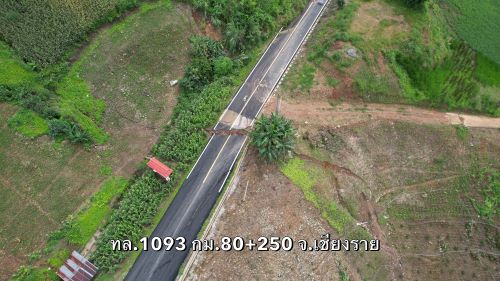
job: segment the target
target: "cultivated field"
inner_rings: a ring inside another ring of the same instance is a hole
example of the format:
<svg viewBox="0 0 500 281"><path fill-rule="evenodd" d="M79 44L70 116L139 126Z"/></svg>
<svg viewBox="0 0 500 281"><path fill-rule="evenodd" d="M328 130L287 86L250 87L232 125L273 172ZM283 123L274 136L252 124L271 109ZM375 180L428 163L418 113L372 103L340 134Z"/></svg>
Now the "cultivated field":
<svg viewBox="0 0 500 281"><path fill-rule="evenodd" d="M112 176L130 178L159 136L162 126L168 122L172 109L176 105L177 89L168 85L168 81L182 77L183 68L188 58L188 37L197 32L189 7L175 4L170 8L161 4L153 4L145 6L111 28L105 28L95 36L89 46L81 51L74 65L74 70L90 87L94 96L104 101L107 106L101 124L109 135L109 139L105 144L88 149L65 142L54 142L46 136L35 139L24 138L7 125L7 121L18 109L8 104L0 104L1 122L0 145L0 197L9 199L2 201L0 217L0 264L0 280L7 279L20 265L27 263L29 254L43 248L49 233L61 227L61 222L80 208L99 188L101 183Z"/></svg>

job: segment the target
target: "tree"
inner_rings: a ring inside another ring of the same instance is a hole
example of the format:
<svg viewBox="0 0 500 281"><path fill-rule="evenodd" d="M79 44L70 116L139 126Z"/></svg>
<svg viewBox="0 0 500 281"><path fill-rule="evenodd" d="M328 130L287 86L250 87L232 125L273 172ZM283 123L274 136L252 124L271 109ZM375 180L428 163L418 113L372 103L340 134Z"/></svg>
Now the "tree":
<svg viewBox="0 0 500 281"><path fill-rule="evenodd" d="M345 0L337 0L337 5L339 9L342 9L345 5Z"/></svg>
<svg viewBox="0 0 500 281"><path fill-rule="evenodd" d="M411 7L419 7L427 0L405 0L406 4Z"/></svg>
<svg viewBox="0 0 500 281"><path fill-rule="evenodd" d="M261 157L270 162L276 161L282 159L288 152L292 150L295 143L295 130L289 120L278 114L273 113L270 117L265 117L263 116L257 120L254 130L250 134L252 143L258 150Z"/></svg>

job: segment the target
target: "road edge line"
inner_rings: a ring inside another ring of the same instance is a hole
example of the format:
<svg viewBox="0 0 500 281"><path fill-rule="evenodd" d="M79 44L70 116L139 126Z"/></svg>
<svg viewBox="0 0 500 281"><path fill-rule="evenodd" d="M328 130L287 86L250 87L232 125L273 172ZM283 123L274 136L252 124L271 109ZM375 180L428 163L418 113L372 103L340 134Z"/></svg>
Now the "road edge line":
<svg viewBox="0 0 500 281"><path fill-rule="evenodd" d="M205 229L201 238L202 240L206 239L206 238L214 226L215 223L220 216L223 203L228 199L230 194L229 189L233 183L235 177L240 171L242 162L245 158L249 146L249 142L246 142L241 149L242 151L239 157L233 177L231 177L229 181L222 185L223 188L226 183L228 187L224 192L221 199L218 203L214 211L209 219L209 222ZM200 251L191 251L186 261L181 275L177 277L176 281L185 281L191 268L196 260ZM230 170L227 175L231 174ZM236 186L233 188L236 189Z"/></svg>

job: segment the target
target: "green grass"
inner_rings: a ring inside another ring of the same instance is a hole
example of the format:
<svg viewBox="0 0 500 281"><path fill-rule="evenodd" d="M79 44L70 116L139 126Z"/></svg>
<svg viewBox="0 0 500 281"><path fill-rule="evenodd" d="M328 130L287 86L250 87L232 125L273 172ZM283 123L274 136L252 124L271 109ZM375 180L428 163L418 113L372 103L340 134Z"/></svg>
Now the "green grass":
<svg viewBox="0 0 500 281"><path fill-rule="evenodd" d="M311 165L305 165L304 161L298 158L294 158L281 165L280 169L284 175L290 179L293 183L301 189L304 194L305 198L321 211L322 217L327 220L331 227L335 229L339 234L351 236L354 225L354 219L349 214L349 213L332 200L329 200L319 195L314 188L322 176L324 176L321 170ZM366 234L356 229L353 231L357 234L356 239L360 239L366 235Z"/></svg>
<svg viewBox="0 0 500 281"><path fill-rule="evenodd" d="M48 131L48 125L46 121L37 114L29 110L23 109L19 109L13 116L9 118L8 123L9 127L14 129L23 135L28 137L33 138L46 134Z"/></svg>
<svg viewBox="0 0 500 281"><path fill-rule="evenodd" d="M314 77L316 70L313 66L308 65L304 65L301 69L299 73L299 80L298 78L299 89L305 91L309 91L312 87L314 83Z"/></svg>
<svg viewBox="0 0 500 281"><path fill-rule="evenodd" d="M484 85L487 86L497 87L500 88L500 64L496 63L480 53L476 54L476 67L474 75L476 79Z"/></svg>
<svg viewBox="0 0 500 281"><path fill-rule="evenodd" d="M357 89L361 94L364 99L368 101L381 101L385 99L389 92L389 85L386 77L381 75L376 74L368 69L363 69L358 72L355 77L355 85Z"/></svg>
<svg viewBox="0 0 500 281"><path fill-rule="evenodd" d="M83 130L90 134L94 141L101 144L105 142L108 138L108 136L104 130L98 126L102 119L102 115L106 106L104 101L96 99L91 92L87 83L80 77L81 67L80 63L78 62L72 66L72 68L67 75L58 86L56 93L60 96L59 105L62 116L69 119L77 122Z"/></svg>
<svg viewBox="0 0 500 281"><path fill-rule="evenodd" d="M331 76L327 77L327 85L331 87L335 87L340 83L335 77Z"/></svg>
<svg viewBox="0 0 500 281"><path fill-rule="evenodd" d="M70 255L70 251L68 249L64 248L53 253L49 259L48 260L48 264L53 268L58 268L63 265Z"/></svg>
<svg viewBox="0 0 500 281"><path fill-rule="evenodd" d="M12 85L25 84L35 84L37 75L13 53L13 52L4 42L0 41L0 84Z"/></svg>
<svg viewBox="0 0 500 281"><path fill-rule="evenodd" d="M120 195L129 182L126 179L118 177L112 177L107 180L101 185L100 189L91 199L88 208L77 215L70 225L66 235L68 241L73 244L84 245L88 242L106 217L110 215L112 209L110 203L112 199Z"/></svg>
<svg viewBox="0 0 500 281"><path fill-rule="evenodd" d="M25 266L22 266L18 271L12 278L12 281L42 281L40 280L49 281L55 281L60 280L56 273L48 268L37 268Z"/></svg>
<svg viewBox="0 0 500 281"><path fill-rule="evenodd" d="M464 40L473 48L483 54L496 63L500 65L500 53L499 49L500 43L500 36L497 35L500 28L500 1L496 0L469 1L459 0L447 0L442 2L446 8L444 9L449 20L453 28L460 38Z"/></svg>
<svg viewBox="0 0 500 281"><path fill-rule="evenodd" d="M457 137L461 140L465 140L469 135L469 129L466 127L462 125L458 125L460 126L455 126L456 132Z"/></svg>

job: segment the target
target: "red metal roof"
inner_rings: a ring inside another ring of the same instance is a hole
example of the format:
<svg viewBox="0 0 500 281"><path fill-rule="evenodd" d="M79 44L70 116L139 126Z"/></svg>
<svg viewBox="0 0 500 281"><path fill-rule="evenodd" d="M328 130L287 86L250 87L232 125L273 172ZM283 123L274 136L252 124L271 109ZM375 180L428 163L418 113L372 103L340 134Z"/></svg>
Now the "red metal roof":
<svg viewBox="0 0 500 281"><path fill-rule="evenodd" d="M153 157L154 158L151 158L147 165L155 172L167 179L169 179L169 176L172 174L173 170L161 162L157 159Z"/></svg>
<svg viewBox="0 0 500 281"><path fill-rule="evenodd" d="M69 259L65 261L64 265L61 266L58 271L57 274L62 280L67 281L90 281L94 277L97 272L98 268L91 263L84 257L77 252L73 251Z"/></svg>

